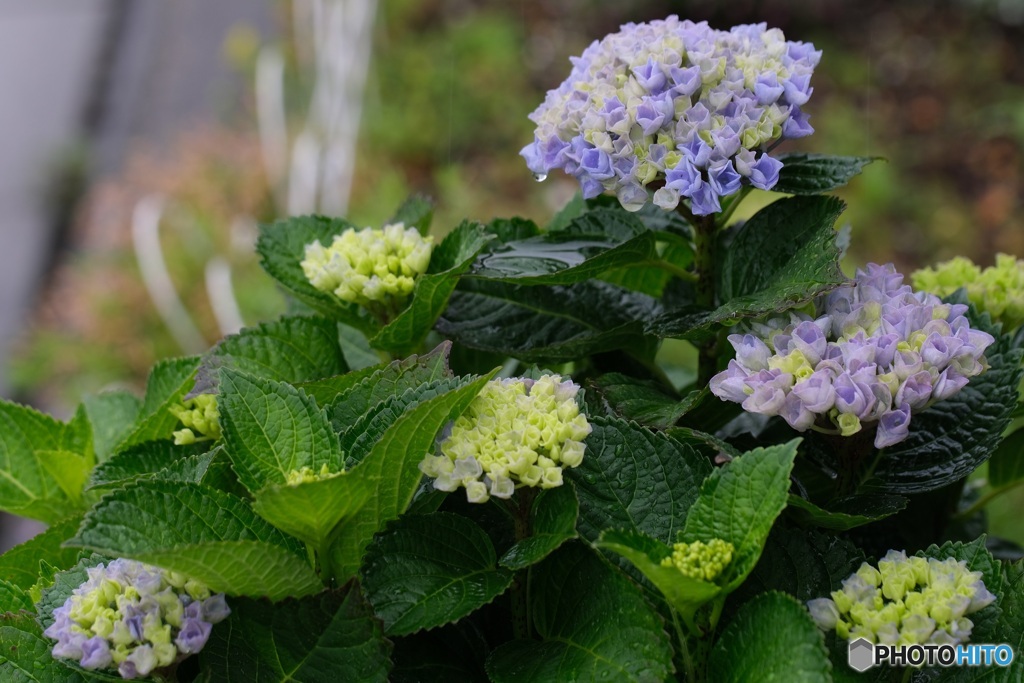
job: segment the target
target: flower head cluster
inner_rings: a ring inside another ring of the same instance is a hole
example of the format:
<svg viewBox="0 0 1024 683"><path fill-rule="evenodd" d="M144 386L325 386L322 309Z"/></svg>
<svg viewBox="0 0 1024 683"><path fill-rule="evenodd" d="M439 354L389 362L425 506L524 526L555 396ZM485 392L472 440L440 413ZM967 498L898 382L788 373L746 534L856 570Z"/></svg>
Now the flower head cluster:
<svg viewBox="0 0 1024 683"><path fill-rule="evenodd" d="M835 631L840 638L851 640L863 637L874 643L893 645L926 644L960 644L968 641L973 627L972 621L966 617L992 603L996 598L984 585L981 572L969 571L965 562L952 559L938 560L933 558L909 557L902 551L890 550L878 563L878 569L864 562L856 573L844 580L842 589L832 593L832 598L822 598L809 601L808 608L820 628Z"/></svg>
<svg viewBox="0 0 1024 683"><path fill-rule="evenodd" d="M817 300L818 318L792 313L790 317L753 325L752 333L730 335L729 340L737 352L727 369L711 379L710 388L720 398L741 403L745 410L766 415L781 415L795 430L834 429L846 437L860 430L863 423L878 423L874 443L879 449L906 439L912 414L953 395L987 367L983 352L995 339L988 333L971 328L965 316L966 305L943 304L935 295L913 291L891 265L869 264L866 270L858 270L853 286L841 288Z"/></svg>
<svg viewBox="0 0 1024 683"><path fill-rule="evenodd" d="M697 541L690 543L674 543L672 554L661 561L663 567L675 567L685 576L709 582L715 579L733 559L734 545L720 539L713 539L707 543Z"/></svg>
<svg viewBox="0 0 1024 683"><path fill-rule="evenodd" d="M299 469L290 471L286 476L286 484L290 486L297 486L301 484L328 479L340 474L340 472L331 472L329 467L326 463L321 466L319 472L308 466L304 466Z"/></svg>
<svg viewBox="0 0 1024 683"><path fill-rule="evenodd" d="M777 182L782 163L767 152L780 139L803 137L814 132L801 108L811 96L810 78L822 54L812 44L786 41L782 31L761 24L736 26L729 31L712 30L705 21L698 24L671 16L664 20L622 26L620 31L590 45L580 57L574 57L572 74L529 116L537 125L534 141L520 152L539 179L558 168L578 179L585 199L607 191L614 192L626 210L639 210L648 202L648 185L665 183L654 195L654 203L665 209L674 209L682 197L689 198L694 214L705 215L721 211L720 199L738 191L743 184L769 190Z"/></svg>
<svg viewBox="0 0 1024 683"><path fill-rule="evenodd" d="M509 499L518 485L551 489L563 484L562 468L579 466L585 451L584 440L593 429L575 401L579 386L556 375L545 375L538 379L514 378L489 382L461 416L451 426L450 433L440 441L440 455L426 457L418 466L423 473L433 478L436 490L452 491L464 486L469 502L486 502L490 496Z"/></svg>
<svg viewBox="0 0 1024 683"><path fill-rule="evenodd" d="M64 604L53 611L54 622L43 634L57 641L52 656L75 660L85 669L116 669L124 679L148 676L153 670L168 666L203 649L214 624L231 614L222 594L212 595L207 587L174 572L169 572L133 560L117 559L105 566L101 564L88 569L88 580L73 591Z"/></svg>
<svg viewBox="0 0 1024 683"><path fill-rule="evenodd" d="M402 222L379 229L366 228L358 231L351 228L336 236L328 248L317 241L305 246L305 259L301 263L304 274L313 286L322 291L332 293L344 301L371 308L384 302L401 302L413 292L415 278L427 270L430 260L433 238L421 236L415 228L406 228Z"/></svg>
<svg viewBox="0 0 1024 683"><path fill-rule="evenodd" d="M199 440L215 440L220 438L221 430L216 396L211 394L201 394L169 408L170 412L181 421L185 428L173 432L174 443L178 445L192 444Z"/></svg>
<svg viewBox="0 0 1024 683"><path fill-rule="evenodd" d="M995 266L982 269L965 257L958 257L931 268L919 270L911 275L914 287L941 296L948 296L962 287L966 288L968 299L982 311L987 312L1011 329L1024 324L1024 261L1006 254L997 254Z"/></svg>

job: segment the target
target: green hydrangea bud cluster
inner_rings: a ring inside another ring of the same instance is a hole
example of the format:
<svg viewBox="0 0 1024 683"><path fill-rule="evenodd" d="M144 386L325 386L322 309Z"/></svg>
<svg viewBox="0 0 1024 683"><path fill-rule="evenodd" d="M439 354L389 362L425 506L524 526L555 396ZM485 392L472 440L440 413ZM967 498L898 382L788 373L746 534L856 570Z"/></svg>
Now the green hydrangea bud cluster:
<svg viewBox="0 0 1024 683"><path fill-rule="evenodd" d="M832 598L822 598L809 601L808 608L820 628L835 631L840 638L851 640L865 638L874 643L891 645L928 644L956 644L968 642L974 624L967 616L992 603L996 598L984 585L981 572L968 570L966 562L950 558L943 560L920 557L907 557L906 552L891 550L878 562L878 569L864 562L858 571L843 581L843 589L832 592Z"/></svg>
<svg viewBox="0 0 1024 683"><path fill-rule="evenodd" d="M440 441L440 455L426 457L419 465L421 472L434 479L434 488L450 492L464 486L468 501L476 503L486 502L490 496L509 499L518 486L552 488L562 485L562 468L578 466L583 458L585 447L584 440L593 429L576 404L577 385L556 375L544 375L540 379L516 378L497 380L488 383L461 417L451 425L450 433Z"/></svg>
<svg viewBox="0 0 1024 683"><path fill-rule="evenodd" d="M911 277L915 288L933 293L940 296L947 296L962 287L966 289L969 301L981 310L1004 323L1007 328L1015 328L1024 323L1024 261L1007 254L997 254L995 266L982 269L967 258L958 257L929 268L916 271Z"/></svg>
<svg viewBox="0 0 1024 683"><path fill-rule="evenodd" d="M212 594L204 584L179 574L131 560L117 559L105 565L101 564L87 569L87 580L73 591L64 604L53 611L53 622L43 634L57 641L52 650L53 657L75 660L84 669L116 669L122 678L146 677L155 670L170 666L201 650L207 642L213 625L231 614L222 594Z"/></svg>
<svg viewBox="0 0 1024 683"><path fill-rule="evenodd" d="M305 483L309 483L329 478L335 476L339 472L331 472L327 464L325 462L318 472L309 466L305 466L299 469L290 471L286 477L286 484L290 486L296 486Z"/></svg>
<svg viewBox="0 0 1024 683"><path fill-rule="evenodd" d="M174 443L178 445L192 444L198 441L220 439L221 431L216 396L209 394L202 394L169 408L170 412L184 425L183 429L173 432Z"/></svg>
<svg viewBox="0 0 1024 683"><path fill-rule="evenodd" d="M415 228L406 229L402 222L379 229L366 228L361 230L349 229L336 236L328 248L317 241L305 246L305 259L301 263L304 274L313 286L322 291L332 293L344 301L357 304L373 310L381 305L403 301L412 293L416 277L426 271L430 261L433 237L422 237Z"/></svg>
<svg viewBox="0 0 1024 683"><path fill-rule="evenodd" d="M683 575L696 579L711 582L729 565L733 558L734 548L733 544L720 539L713 539L707 543L700 541L695 541L691 543L674 543L672 554L661 561L661 567L676 567Z"/></svg>

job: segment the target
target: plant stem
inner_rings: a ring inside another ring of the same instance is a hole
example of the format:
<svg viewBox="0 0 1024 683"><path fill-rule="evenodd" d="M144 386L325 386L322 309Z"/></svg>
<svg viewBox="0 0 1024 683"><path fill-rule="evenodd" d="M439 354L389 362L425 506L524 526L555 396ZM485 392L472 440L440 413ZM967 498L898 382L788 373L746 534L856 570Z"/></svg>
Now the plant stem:
<svg viewBox="0 0 1024 683"><path fill-rule="evenodd" d="M691 216L693 229L694 245L694 273L696 277L696 303L702 310L711 311L715 306L716 297L715 286L715 260L716 224L714 214L706 216ZM715 356L717 338L713 337L698 344L698 387L706 386L717 369L717 360Z"/></svg>
<svg viewBox="0 0 1024 683"><path fill-rule="evenodd" d="M679 623L678 614L674 608L670 608L672 615L673 623L680 646L680 652L683 659L687 681L693 682L697 680L693 663L686 640L686 636Z"/></svg>
<svg viewBox="0 0 1024 683"><path fill-rule="evenodd" d="M972 516L984 508L994 499L1004 493L1011 490L1022 482L1018 481L1010 485L992 489L983 495L973 504L962 512L956 514L954 519L965 519Z"/></svg>
<svg viewBox="0 0 1024 683"><path fill-rule="evenodd" d="M643 265L657 267L676 277L688 282L697 283L697 277L694 273L679 267L669 262L660 259L658 260L647 261L637 265L645 266Z"/></svg>
<svg viewBox="0 0 1024 683"><path fill-rule="evenodd" d="M517 570L512 586L510 595L514 638L519 639L528 639L532 637L532 626L529 605L529 568ZM534 490L529 487L524 487L517 490L515 495L509 502L512 509L515 537L516 543L532 536L531 519L532 506L534 498Z"/></svg>

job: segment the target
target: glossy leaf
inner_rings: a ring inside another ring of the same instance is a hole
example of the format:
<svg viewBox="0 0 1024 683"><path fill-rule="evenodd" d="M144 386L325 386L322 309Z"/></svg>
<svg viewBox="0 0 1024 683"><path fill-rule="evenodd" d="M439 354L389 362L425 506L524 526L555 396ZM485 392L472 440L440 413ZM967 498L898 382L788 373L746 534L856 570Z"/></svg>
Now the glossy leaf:
<svg viewBox="0 0 1024 683"><path fill-rule="evenodd" d="M845 186L852 178L860 174L867 165L877 160L879 157L856 157L801 153L792 153L779 156L783 164L777 184L771 190L775 192L802 195L824 193Z"/></svg>
<svg viewBox="0 0 1024 683"><path fill-rule="evenodd" d="M522 569L540 561L567 541L577 537L576 524L579 512L579 505L573 485L565 484L560 487L541 491L534 500L531 510L531 535L516 542L500 559L501 566L514 570Z"/></svg>

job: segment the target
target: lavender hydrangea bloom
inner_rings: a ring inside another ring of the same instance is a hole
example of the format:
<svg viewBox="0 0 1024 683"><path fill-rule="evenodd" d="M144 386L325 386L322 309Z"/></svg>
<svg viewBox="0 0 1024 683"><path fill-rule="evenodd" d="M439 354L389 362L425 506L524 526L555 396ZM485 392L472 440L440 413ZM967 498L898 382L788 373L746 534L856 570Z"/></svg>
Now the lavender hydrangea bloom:
<svg viewBox="0 0 1024 683"><path fill-rule="evenodd" d="M627 210L639 210L651 199L648 187L657 188L654 203L669 211L685 197L696 215L705 215L721 211L721 199L738 191L743 184L769 190L777 183L782 163L767 153L780 140L805 136L814 132L803 109L813 90L809 81L822 53L809 43L787 42L782 32L762 24L737 26L728 31L712 30L706 22L694 23L671 16L664 20L622 26L620 31L591 44L580 57L571 58L573 70L561 86L548 92L545 101L529 118L537 124L534 140L520 152L539 179L558 169L577 178L585 198L612 191Z"/></svg>
<svg viewBox="0 0 1024 683"><path fill-rule="evenodd" d="M123 679L133 679L171 665L203 648L214 624L231 614L222 594L211 595L206 587L192 579L132 560L119 559L87 569L88 580L74 590L69 598L53 612L54 623L44 631L44 635L57 641L52 651L54 657L76 660L84 669L116 669Z"/></svg>
<svg viewBox="0 0 1024 683"><path fill-rule="evenodd" d="M854 285L838 289L816 301L817 317L790 313L788 317L750 324L750 333L729 335L737 357L710 382L710 390L718 397L741 404L746 411L780 416L800 432L813 427L849 436L870 423L876 426L874 445L881 449L906 439L913 414L954 395L973 377L988 368L983 353L995 340L990 334L970 328L964 305L946 304L931 294L912 291L892 265L871 264L856 273Z"/></svg>

